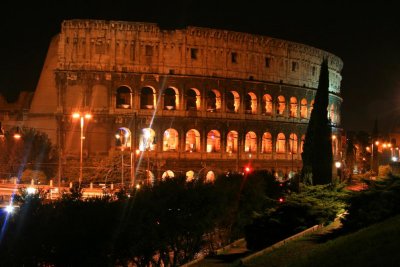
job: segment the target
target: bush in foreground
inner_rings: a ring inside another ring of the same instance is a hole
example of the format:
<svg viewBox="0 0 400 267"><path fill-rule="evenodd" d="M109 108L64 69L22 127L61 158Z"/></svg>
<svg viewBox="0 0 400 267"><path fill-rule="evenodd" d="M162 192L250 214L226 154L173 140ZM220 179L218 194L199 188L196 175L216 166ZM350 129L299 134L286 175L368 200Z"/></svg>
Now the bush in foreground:
<svg viewBox="0 0 400 267"><path fill-rule="evenodd" d="M260 216L256 217L252 223L246 227L246 239L248 248L252 250L258 250L268 246L299 232L317 224L326 224L334 220L338 214L343 212L345 208L345 204L344 199L347 194L342 188L336 188L332 189L328 184L321 186L313 186L305 187L301 193L293 193L287 196L285 200L279 204L277 208L268 210Z"/></svg>

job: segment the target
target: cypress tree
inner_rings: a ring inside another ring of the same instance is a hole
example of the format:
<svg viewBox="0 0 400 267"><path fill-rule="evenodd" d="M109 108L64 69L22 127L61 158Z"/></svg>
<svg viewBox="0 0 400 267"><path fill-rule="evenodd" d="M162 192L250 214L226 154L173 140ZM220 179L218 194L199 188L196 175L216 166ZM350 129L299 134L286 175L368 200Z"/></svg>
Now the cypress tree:
<svg viewBox="0 0 400 267"><path fill-rule="evenodd" d="M332 162L333 160L331 138L331 126L328 117L329 89L329 78L328 61L324 59L321 66L319 82L315 98L314 105L310 118L303 148L302 158L303 162L302 177L303 181L311 180L312 184L316 185L321 184L328 184L332 182Z"/></svg>

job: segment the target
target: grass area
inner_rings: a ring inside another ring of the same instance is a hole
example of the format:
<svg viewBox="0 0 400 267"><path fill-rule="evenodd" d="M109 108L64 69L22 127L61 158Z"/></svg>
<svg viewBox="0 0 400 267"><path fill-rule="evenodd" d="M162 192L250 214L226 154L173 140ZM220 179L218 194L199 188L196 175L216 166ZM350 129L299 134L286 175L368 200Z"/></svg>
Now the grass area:
<svg viewBox="0 0 400 267"><path fill-rule="evenodd" d="M383 222L374 225L354 233L338 237L323 243L318 242L318 238L312 237L306 237L290 243L266 255L261 256L246 264L246 266L267 266L272 267L277 266L281 267L285 266L296 267L325 266L323 267L336 266L399 266L400 258L400 253L398 253L400 236L400 216L396 216Z"/></svg>

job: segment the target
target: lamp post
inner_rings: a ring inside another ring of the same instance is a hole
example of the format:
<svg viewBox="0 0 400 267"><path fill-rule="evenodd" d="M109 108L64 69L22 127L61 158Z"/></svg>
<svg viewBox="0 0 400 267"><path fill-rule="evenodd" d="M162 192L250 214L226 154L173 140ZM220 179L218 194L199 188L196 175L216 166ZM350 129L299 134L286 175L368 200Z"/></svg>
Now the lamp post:
<svg viewBox="0 0 400 267"><path fill-rule="evenodd" d="M85 138L83 134L84 124L85 119L89 120L90 119L92 118L92 115L89 113L82 114L78 112L76 112L72 114L73 119L80 119L80 166L79 183L79 187L81 186L82 180L83 159L83 141Z"/></svg>
<svg viewBox="0 0 400 267"><path fill-rule="evenodd" d="M374 142L375 144L377 148L379 144L379 141L375 141L375 142L372 141L371 144L371 169L370 167L371 171L375 171L374 170Z"/></svg>
<svg viewBox="0 0 400 267"><path fill-rule="evenodd" d="M342 182L342 169L341 171L342 163L340 161L336 161L335 164L336 169L337 167L337 176L339 177L339 181Z"/></svg>
<svg viewBox="0 0 400 267"><path fill-rule="evenodd" d="M125 140L127 140L121 135L125 135L126 138L130 136L126 134L122 131L120 132L122 133L116 133L115 136L117 142L120 142L116 144L120 146L121 154L121 187L123 187L124 181L124 158L123 154L124 148L126 145L126 143L122 141Z"/></svg>
<svg viewBox="0 0 400 267"><path fill-rule="evenodd" d="M150 155L151 146L154 140L151 139L152 135L150 129L145 129L144 133L145 145L145 149L147 156L147 184L150 185L151 183L150 166L150 160L149 153Z"/></svg>

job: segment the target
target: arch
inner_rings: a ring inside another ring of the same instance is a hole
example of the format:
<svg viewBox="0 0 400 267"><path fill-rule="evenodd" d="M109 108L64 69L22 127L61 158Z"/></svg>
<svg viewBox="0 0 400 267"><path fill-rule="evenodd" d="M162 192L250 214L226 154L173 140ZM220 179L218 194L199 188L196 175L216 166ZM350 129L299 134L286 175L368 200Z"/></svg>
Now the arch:
<svg viewBox="0 0 400 267"><path fill-rule="evenodd" d="M309 117L310 119L311 115L313 108L314 104L314 100L313 99L310 103L310 112L309 110L310 114L309 112Z"/></svg>
<svg viewBox="0 0 400 267"><path fill-rule="evenodd" d="M338 149L338 137L336 135L332 135L332 152L334 159L335 157L336 155L337 157Z"/></svg>
<svg viewBox="0 0 400 267"><path fill-rule="evenodd" d="M335 123L336 121L336 116L335 105L333 103L330 105L329 112L329 118L331 121L331 123Z"/></svg>
<svg viewBox="0 0 400 267"><path fill-rule="evenodd" d="M250 131L246 134L245 139L245 152L257 153L257 137L255 132L251 131Z"/></svg>
<svg viewBox="0 0 400 267"><path fill-rule="evenodd" d="M208 171L205 178L205 182L208 183L213 183L215 180L215 173L212 171Z"/></svg>
<svg viewBox="0 0 400 267"><path fill-rule="evenodd" d="M195 152L200 151L200 133L195 129L191 129L186 133L185 146L185 151L188 152Z"/></svg>
<svg viewBox="0 0 400 267"><path fill-rule="evenodd" d="M132 89L127 86L121 86L116 89L116 108L121 108L126 109L131 108L132 104Z"/></svg>
<svg viewBox="0 0 400 267"><path fill-rule="evenodd" d="M303 153L303 149L305 140L305 136L304 133L301 137L300 149L300 153Z"/></svg>
<svg viewBox="0 0 400 267"><path fill-rule="evenodd" d="M276 151L279 155L280 154L286 153L286 138L284 134L283 133L279 133L277 136L276 147Z"/></svg>
<svg viewBox="0 0 400 267"><path fill-rule="evenodd" d="M209 152L220 152L221 147L220 144L220 140L221 140L219 131L215 130L211 130L207 135L207 140L206 151Z"/></svg>
<svg viewBox="0 0 400 267"><path fill-rule="evenodd" d="M140 92L140 108L143 109L154 109L156 101L155 96L155 89L151 87L143 87Z"/></svg>
<svg viewBox="0 0 400 267"><path fill-rule="evenodd" d="M118 147L122 149L131 147L131 132L128 128L124 127L121 127L120 129L119 127L115 133L116 143L116 147Z"/></svg>
<svg viewBox="0 0 400 267"><path fill-rule="evenodd" d="M179 100L179 92L176 88L170 87L166 88L163 93L164 100L164 104L163 108L167 110L173 110L177 108Z"/></svg>
<svg viewBox="0 0 400 267"><path fill-rule="evenodd" d="M278 95L277 101L276 114L279 115L283 116L285 112L286 105L285 98L284 96L280 95L279 97Z"/></svg>
<svg viewBox="0 0 400 267"><path fill-rule="evenodd" d="M295 118L298 116L297 109L298 105L297 98L295 97L291 97L290 100L290 117Z"/></svg>
<svg viewBox="0 0 400 267"><path fill-rule="evenodd" d="M301 101L300 112L300 117L303 118L307 118L308 114L307 103L307 101L304 97Z"/></svg>
<svg viewBox="0 0 400 267"><path fill-rule="evenodd" d="M263 97L262 101L263 101L262 107L263 107L262 113L265 114L270 115L272 114L273 104L271 95L267 94L266 93Z"/></svg>
<svg viewBox="0 0 400 267"><path fill-rule="evenodd" d="M142 151L151 151L155 150L156 140L155 136L155 132L153 129L149 128L146 128L142 129L139 139L139 150Z"/></svg>
<svg viewBox="0 0 400 267"><path fill-rule="evenodd" d="M240 96L238 92L234 91L229 91L228 93L227 91L225 98L226 106L226 110L227 112L236 113L238 112L240 104Z"/></svg>
<svg viewBox="0 0 400 267"><path fill-rule="evenodd" d="M186 172L186 182L192 182L195 178L195 174L193 170L190 170Z"/></svg>
<svg viewBox="0 0 400 267"><path fill-rule="evenodd" d="M201 99L200 92L199 90L195 88L191 88L186 91L186 110L200 110Z"/></svg>
<svg viewBox="0 0 400 267"><path fill-rule="evenodd" d="M179 139L178 137L178 133L175 129L171 128L170 128L166 130L163 135L163 151L176 151L178 148Z"/></svg>
<svg viewBox="0 0 400 267"><path fill-rule="evenodd" d="M234 131L230 131L229 133L228 131L227 137L226 152L230 153L234 153L237 152L238 146L238 132Z"/></svg>
<svg viewBox="0 0 400 267"><path fill-rule="evenodd" d="M250 92L245 95L245 112L251 114L256 114L257 112L257 96L252 92Z"/></svg>
<svg viewBox="0 0 400 267"><path fill-rule="evenodd" d="M206 110L209 112L215 112L220 110L221 108L221 95L219 91L215 89L214 89L207 91L206 100Z"/></svg>
<svg viewBox="0 0 400 267"><path fill-rule="evenodd" d="M289 151L293 154L297 154L298 152L298 139L296 134L295 133L291 133L289 137Z"/></svg>
<svg viewBox="0 0 400 267"><path fill-rule="evenodd" d="M271 133L267 132L265 132L262 137L262 146L261 153L272 153L272 137Z"/></svg>
<svg viewBox="0 0 400 267"><path fill-rule="evenodd" d="M170 170L168 170L163 173L161 178L163 179L161 180L165 180L169 178L174 178L175 176L174 172Z"/></svg>

